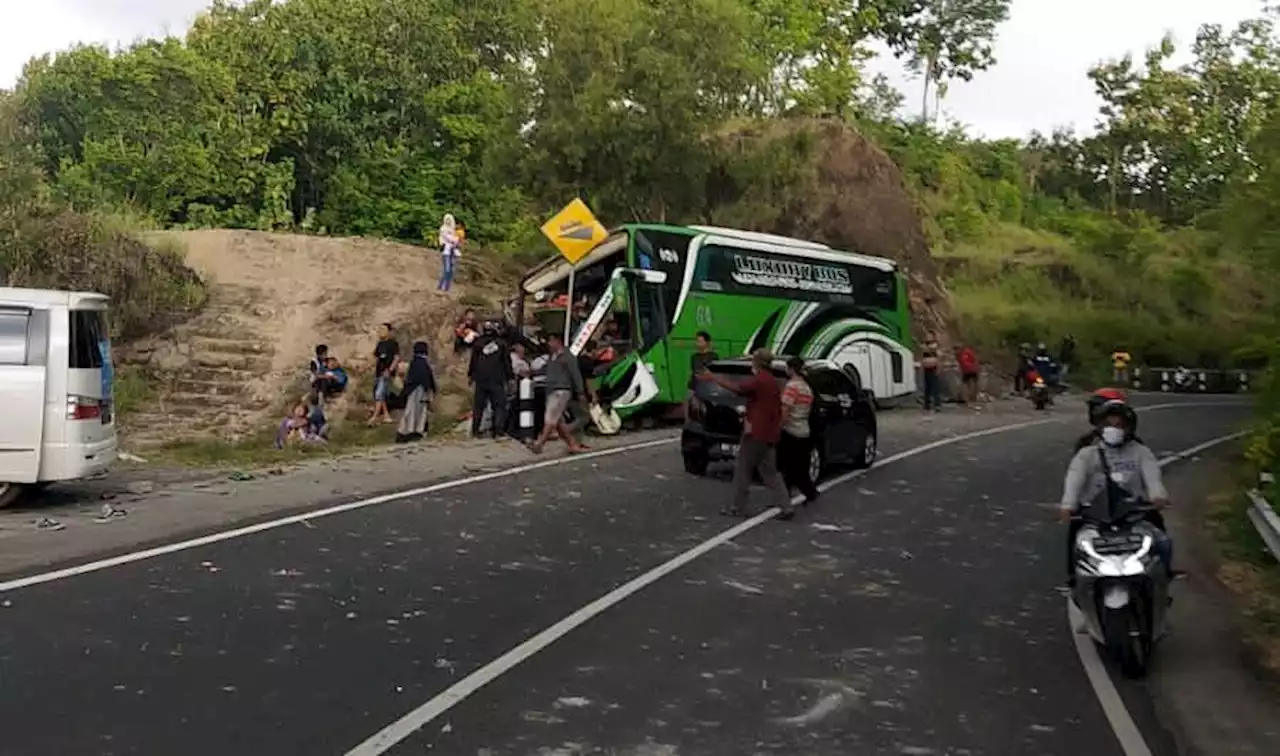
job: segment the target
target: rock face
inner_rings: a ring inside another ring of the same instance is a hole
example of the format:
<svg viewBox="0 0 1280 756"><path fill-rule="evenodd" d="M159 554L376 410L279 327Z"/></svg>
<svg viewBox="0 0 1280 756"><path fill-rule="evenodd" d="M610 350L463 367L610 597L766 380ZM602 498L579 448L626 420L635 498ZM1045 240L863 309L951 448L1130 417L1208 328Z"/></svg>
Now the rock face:
<svg viewBox="0 0 1280 756"><path fill-rule="evenodd" d="M818 120L799 120L766 126L738 128L722 136L726 147L723 164L707 188L714 223L818 241L833 247L896 260L908 279L916 340L933 333L947 350L958 338L949 297L927 243L919 209L900 170L882 150L845 124Z"/></svg>

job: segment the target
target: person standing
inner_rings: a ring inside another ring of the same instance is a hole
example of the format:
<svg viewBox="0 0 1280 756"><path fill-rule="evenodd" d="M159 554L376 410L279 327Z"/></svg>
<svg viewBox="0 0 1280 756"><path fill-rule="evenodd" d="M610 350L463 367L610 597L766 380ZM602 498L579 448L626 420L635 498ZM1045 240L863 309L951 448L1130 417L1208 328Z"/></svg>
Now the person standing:
<svg viewBox="0 0 1280 756"><path fill-rule="evenodd" d="M460 253L460 244L459 229L453 214L445 214L439 229L438 241L442 256L442 271L438 286L439 291L448 292L453 282L457 260Z"/></svg>
<svg viewBox="0 0 1280 756"><path fill-rule="evenodd" d="M980 364L974 349L968 345L956 346L956 358L961 377L962 396L965 403L975 407L978 400L978 389L980 370Z"/></svg>
<svg viewBox="0 0 1280 756"><path fill-rule="evenodd" d="M1032 367L1032 352L1030 343L1023 342L1019 345L1017 363L1014 376L1014 391L1018 394L1024 394L1030 387L1027 377Z"/></svg>
<svg viewBox="0 0 1280 756"><path fill-rule="evenodd" d="M405 404L395 439L398 444L421 440L427 431L429 409L437 388L433 371L429 363L429 345L423 341L413 343L412 354L406 373L403 392L405 399Z"/></svg>
<svg viewBox="0 0 1280 756"><path fill-rule="evenodd" d="M931 337L925 342L921 355L921 363L923 386L923 402L925 411L940 411L940 387L939 378L940 356L938 344L935 337Z"/></svg>
<svg viewBox="0 0 1280 756"><path fill-rule="evenodd" d="M387 404L390 392L392 377L401 364L399 342L393 337L393 329L391 323L382 323L378 330L378 340L373 353L375 360L374 411L368 422L371 427L380 421L389 424L393 422Z"/></svg>
<svg viewBox="0 0 1280 756"><path fill-rule="evenodd" d="M507 407L507 386L514 378L513 366L506 345L497 332L497 328L492 321L486 321L482 328L482 335L473 343L468 370L468 378L473 388L472 437L480 437L483 416L486 411L491 412L492 421L491 426L492 434L495 439L505 435Z"/></svg>
<svg viewBox="0 0 1280 756"><path fill-rule="evenodd" d="M1071 366L1074 362L1074 357L1077 343L1074 335L1068 334L1062 338L1059 350L1059 381L1065 384Z"/></svg>
<svg viewBox="0 0 1280 756"><path fill-rule="evenodd" d="M698 331L695 336L695 351L691 356L691 377L689 383L689 390L693 389L698 376L707 365L719 359L719 355L713 350L711 335L705 331Z"/></svg>
<svg viewBox="0 0 1280 756"><path fill-rule="evenodd" d="M810 462L813 446L810 424L810 416L814 398L813 391L802 374L804 363L800 357L792 357L787 360L787 371L788 379L781 396L782 414L781 423L782 428L777 450L779 467L789 495L792 489L798 489L805 498L805 505L818 499L819 493L811 476Z"/></svg>
<svg viewBox="0 0 1280 756"><path fill-rule="evenodd" d="M1130 376L1129 365L1132 359L1131 354L1122 348L1118 348L1112 353L1113 369L1113 382L1119 386L1128 386L1130 382Z"/></svg>
<svg viewBox="0 0 1280 756"><path fill-rule="evenodd" d="M770 369L773 357L767 349L758 349L752 355L752 377L740 382L712 373L704 367L699 374L700 380L709 380L746 398L744 430L736 460L733 483L734 489L732 505L721 512L726 515L746 516L751 483L754 474L758 473L781 513L780 519L791 519L794 515L789 493L777 469L777 446L781 436L782 414L781 390Z"/></svg>
<svg viewBox="0 0 1280 756"><path fill-rule="evenodd" d="M581 453L589 448L576 440L564 418L570 403L575 396L586 395L586 388L577 361L565 348L563 335L554 331L546 336L550 357L544 369L546 396L546 406L542 431L529 448L536 454L540 454L553 433L565 441L570 453Z"/></svg>

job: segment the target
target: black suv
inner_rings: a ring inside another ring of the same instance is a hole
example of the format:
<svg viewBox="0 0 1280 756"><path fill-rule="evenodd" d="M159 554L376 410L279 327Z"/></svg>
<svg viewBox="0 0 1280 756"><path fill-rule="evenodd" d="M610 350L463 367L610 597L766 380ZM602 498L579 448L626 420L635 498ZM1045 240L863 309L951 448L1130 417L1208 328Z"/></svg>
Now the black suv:
<svg viewBox="0 0 1280 756"><path fill-rule="evenodd" d="M871 466L877 455L877 427L874 400L871 392L865 390L856 367L850 364L841 368L826 360L807 360L802 374L814 392L815 400L810 416L811 434L815 442L810 464L811 477L816 481L828 467L844 464L862 468ZM735 457L742 433L746 400L710 381L698 380L688 402L681 446L685 470L696 475L704 475L711 461L731 460ZM751 375L751 362L745 358L712 362L708 367L711 372L731 378L745 380ZM770 368L781 384L786 380L785 360L776 360Z"/></svg>

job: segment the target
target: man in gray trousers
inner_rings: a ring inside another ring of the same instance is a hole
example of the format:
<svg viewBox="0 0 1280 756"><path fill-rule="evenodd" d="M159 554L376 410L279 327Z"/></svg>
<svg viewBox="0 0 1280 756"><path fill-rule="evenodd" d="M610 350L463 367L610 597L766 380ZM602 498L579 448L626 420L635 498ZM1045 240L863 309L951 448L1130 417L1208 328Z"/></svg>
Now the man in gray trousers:
<svg viewBox="0 0 1280 756"><path fill-rule="evenodd" d="M744 397L746 401L743 438L737 455L734 476L734 495L732 507L722 510L722 514L746 517L750 489L753 474L758 472L774 503L782 512L778 519L791 519L794 515L790 495L777 469L777 445L781 437L782 423L781 391L777 379L769 369L774 357L767 349L758 349L752 355L752 376L744 381L736 381L714 374L703 368L697 376L702 380L709 380Z"/></svg>

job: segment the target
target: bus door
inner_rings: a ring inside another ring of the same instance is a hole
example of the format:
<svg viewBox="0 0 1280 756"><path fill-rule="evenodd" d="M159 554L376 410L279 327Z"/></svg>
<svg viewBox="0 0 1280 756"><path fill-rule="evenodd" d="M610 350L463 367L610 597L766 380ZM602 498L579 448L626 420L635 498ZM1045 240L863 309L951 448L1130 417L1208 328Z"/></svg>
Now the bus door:
<svg viewBox="0 0 1280 756"><path fill-rule="evenodd" d="M668 353L667 339L668 321L661 286L666 280L666 274L659 271L636 269L617 269L615 277L620 278L629 304L628 310L632 348L631 353L610 372L607 381L614 384L612 406L619 410L636 409L662 396L669 396Z"/></svg>

